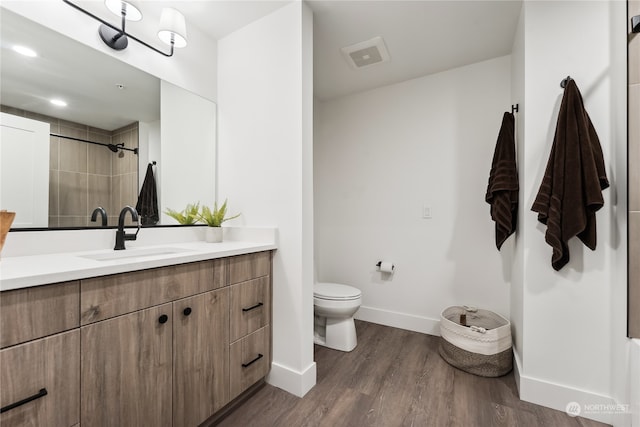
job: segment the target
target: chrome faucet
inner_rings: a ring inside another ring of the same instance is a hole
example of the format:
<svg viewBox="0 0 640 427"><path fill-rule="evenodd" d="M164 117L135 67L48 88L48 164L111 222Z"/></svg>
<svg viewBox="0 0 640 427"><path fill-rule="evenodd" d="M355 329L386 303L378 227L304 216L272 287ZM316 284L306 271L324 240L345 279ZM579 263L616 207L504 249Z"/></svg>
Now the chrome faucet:
<svg viewBox="0 0 640 427"><path fill-rule="evenodd" d="M138 214L136 210L132 207L127 205L122 210L119 215L118 224L118 228L116 234L116 242L114 250L126 250L125 243L126 240L136 240L138 232L140 231L140 226ZM127 212L131 212L132 220L138 222L138 226L137 230L135 234L127 234L124 229L124 225L125 217Z"/></svg>
<svg viewBox="0 0 640 427"><path fill-rule="evenodd" d="M108 226L107 225L107 213L106 211L102 206L98 207L92 212L91 219L92 222L96 222L97 219L97 215L100 214L102 219L101 224L104 227Z"/></svg>

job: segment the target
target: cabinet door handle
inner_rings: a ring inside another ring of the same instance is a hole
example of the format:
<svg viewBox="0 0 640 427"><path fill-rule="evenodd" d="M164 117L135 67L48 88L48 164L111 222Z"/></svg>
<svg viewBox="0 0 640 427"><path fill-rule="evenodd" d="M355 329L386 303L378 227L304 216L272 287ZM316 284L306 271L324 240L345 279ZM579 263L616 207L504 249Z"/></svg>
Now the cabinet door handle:
<svg viewBox="0 0 640 427"><path fill-rule="evenodd" d="M244 363L242 365L243 368L245 368L249 366L257 361L263 357L263 356L264 355L259 353L257 357L256 357L252 360L250 362Z"/></svg>
<svg viewBox="0 0 640 427"><path fill-rule="evenodd" d="M186 307L183 311L184 316L188 316L192 313L192 309L190 307Z"/></svg>
<svg viewBox="0 0 640 427"><path fill-rule="evenodd" d="M162 324L166 323L168 321L168 317L165 313L158 318L159 323Z"/></svg>
<svg viewBox="0 0 640 427"><path fill-rule="evenodd" d="M1 408L0 413L3 413L10 410L30 402L45 396L48 394L46 388L42 388L38 393L34 395L14 403Z"/></svg>
<svg viewBox="0 0 640 427"><path fill-rule="evenodd" d="M264 303L260 302L250 307L246 308L242 308L243 313L244 312L247 312L260 307L264 305L262 304Z"/></svg>

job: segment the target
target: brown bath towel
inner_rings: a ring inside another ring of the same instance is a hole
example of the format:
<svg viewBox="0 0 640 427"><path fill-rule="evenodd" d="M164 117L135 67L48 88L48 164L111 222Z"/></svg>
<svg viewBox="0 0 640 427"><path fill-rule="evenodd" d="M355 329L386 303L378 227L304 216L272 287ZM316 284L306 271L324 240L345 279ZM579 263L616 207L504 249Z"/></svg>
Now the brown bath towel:
<svg viewBox="0 0 640 427"><path fill-rule="evenodd" d="M552 265L555 270L559 270L570 261L568 241L576 235L589 249L596 249L596 219L595 214L604 204L602 190L607 188L609 184L606 174L601 145L592 123L584 107L583 100L574 80L569 80L566 86L560 109L551 153L539 191L532 207L533 211L538 212L538 220L547 226L545 241L553 248Z"/></svg>
<svg viewBox="0 0 640 427"><path fill-rule="evenodd" d="M154 225L158 223L159 219L159 213L157 199L157 190L156 183L153 172L153 164L149 162L146 173L136 206L136 210L141 217L141 225Z"/></svg>
<svg viewBox="0 0 640 427"><path fill-rule="evenodd" d="M485 200L491 205L490 211L492 220L495 221L495 235L496 245L499 250L506 239L515 231L517 222L518 196L519 187L516 160L514 130L514 117L512 113L505 112L503 118L494 153Z"/></svg>

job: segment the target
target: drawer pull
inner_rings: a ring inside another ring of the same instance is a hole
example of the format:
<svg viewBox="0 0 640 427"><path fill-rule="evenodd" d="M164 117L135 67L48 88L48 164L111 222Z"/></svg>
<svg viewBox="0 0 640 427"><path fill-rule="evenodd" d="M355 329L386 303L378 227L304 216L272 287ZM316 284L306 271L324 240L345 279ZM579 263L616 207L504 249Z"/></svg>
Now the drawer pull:
<svg viewBox="0 0 640 427"><path fill-rule="evenodd" d="M192 309L190 307L186 307L183 311L184 316L188 316L192 313Z"/></svg>
<svg viewBox="0 0 640 427"><path fill-rule="evenodd" d="M3 413L10 410L30 402L45 396L48 394L46 388L42 388L38 393L34 395L14 403L1 408L0 413Z"/></svg>
<svg viewBox="0 0 640 427"><path fill-rule="evenodd" d="M162 324L166 323L168 321L168 317L165 313L158 318L159 323Z"/></svg>
<svg viewBox="0 0 640 427"><path fill-rule="evenodd" d="M260 307L264 305L262 304L264 303L260 302L250 307L246 308L242 308L243 313L244 312L247 312Z"/></svg>
<svg viewBox="0 0 640 427"><path fill-rule="evenodd" d="M254 359L247 363L243 363L242 366L244 368L245 368L251 365L263 357L263 356L264 355L259 353L257 357L254 358Z"/></svg>

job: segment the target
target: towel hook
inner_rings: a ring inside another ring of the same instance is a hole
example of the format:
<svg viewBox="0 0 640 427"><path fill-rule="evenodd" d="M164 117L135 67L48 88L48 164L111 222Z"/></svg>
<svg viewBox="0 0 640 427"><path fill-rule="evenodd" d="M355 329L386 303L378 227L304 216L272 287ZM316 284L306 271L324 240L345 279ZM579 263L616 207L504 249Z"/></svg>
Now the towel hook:
<svg viewBox="0 0 640 427"><path fill-rule="evenodd" d="M561 81L560 86L562 89L566 88L567 85L570 80L572 80L573 79L569 76L566 77L566 78Z"/></svg>
<svg viewBox="0 0 640 427"><path fill-rule="evenodd" d="M519 111L519 104L515 104L511 106L512 110L511 112L512 114Z"/></svg>

